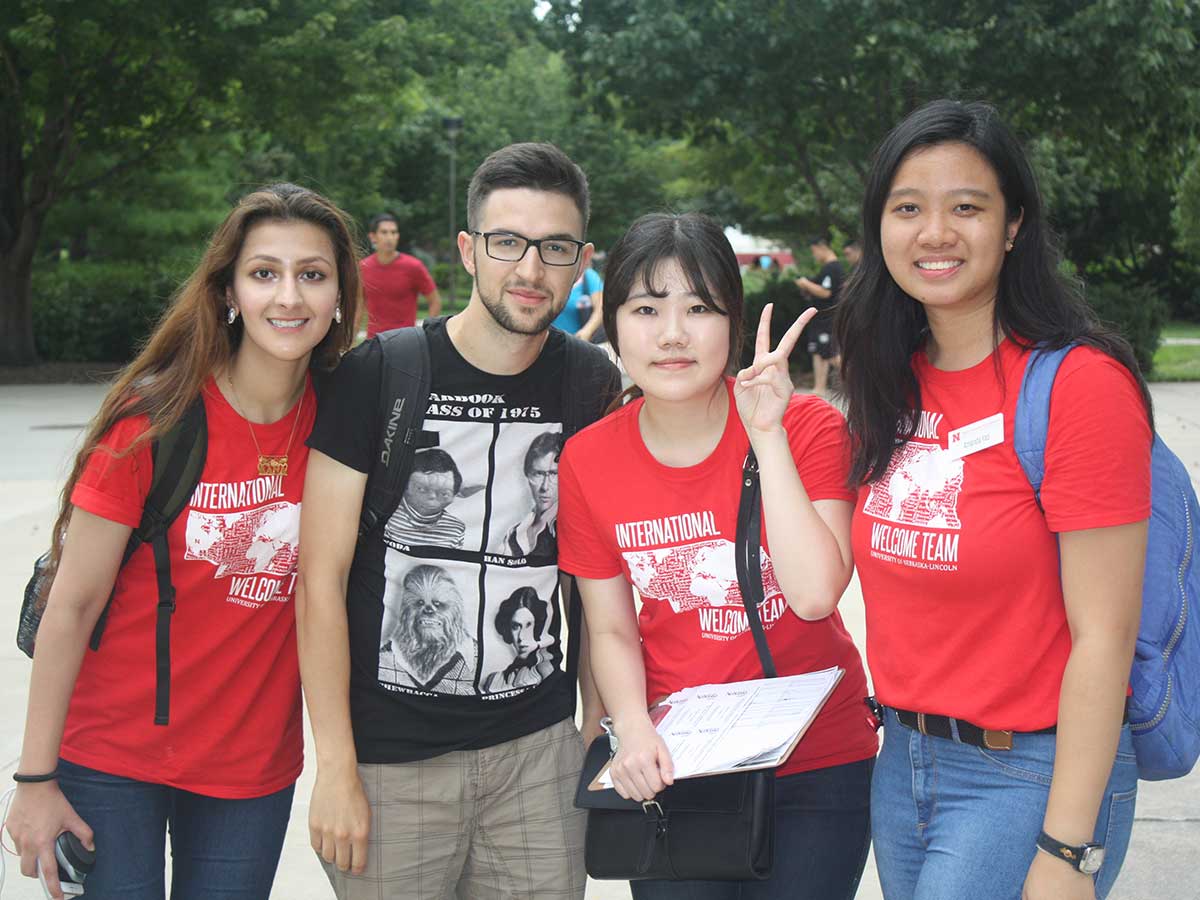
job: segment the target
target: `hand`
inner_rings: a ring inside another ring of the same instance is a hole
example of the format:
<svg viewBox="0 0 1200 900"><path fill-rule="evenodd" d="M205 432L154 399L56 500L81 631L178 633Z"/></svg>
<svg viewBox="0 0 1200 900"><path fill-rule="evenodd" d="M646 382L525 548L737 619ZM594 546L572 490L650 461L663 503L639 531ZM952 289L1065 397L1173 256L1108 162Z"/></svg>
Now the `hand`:
<svg viewBox="0 0 1200 900"><path fill-rule="evenodd" d="M67 831L74 833L88 850L94 850L94 832L76 812L55 781L40 783L18 785L6 824L20 858L20 871L24 876L36 878L39 862L50 895L56 899L63 898L55 855L55 840L60 833Z"/></svg>
<svg viewBox="0 0 1200 900"><path fill-rule="evenodd" d="M326 862L334 864L343 872L349 871L356 875L364 873L367 860L367 843L370 821L370 809L355 765L351 765L340 770L318 767L309 814L310 843L313 848Z"/></svg>
<svg viewBox="0 0 1200 900"><path fill-rule="evenodd" d="M1093 877L1080 873L1067 863L1038 850L1028 871L1022 893L1022 900L1095 900L1095 886Z"/></svg>
<svg viewBox="0 0 1200 900"><path fill-rule="evenodd" d="M787 331L774 351L770 351L770 325L774 305L769 303L763 309L758 327L755 345L755 355L751 366L740 371L735 378L734 393L737 410L748 433L773 431L780 426L783 413L794 391L788 367L788 358L808 322L817 314L817 310L811 307L801 314Z"/></svg>
<svg viewBox="0 0 1200 900"><path fill-rule="evenodd" d="M806 277L802 276L795 279L794 282L796 286L806 293L809 293L808 289L812 282Z"/></svg>
<svg viewBox="0 0 1200 900"><path fill-rule="evenodd" d="M615 789L621 797L638 801L650 800L674 781L673 764L666 746L647 716L643 721L634 726L626 726L618 732L619 748L610 768Z"/></svg>

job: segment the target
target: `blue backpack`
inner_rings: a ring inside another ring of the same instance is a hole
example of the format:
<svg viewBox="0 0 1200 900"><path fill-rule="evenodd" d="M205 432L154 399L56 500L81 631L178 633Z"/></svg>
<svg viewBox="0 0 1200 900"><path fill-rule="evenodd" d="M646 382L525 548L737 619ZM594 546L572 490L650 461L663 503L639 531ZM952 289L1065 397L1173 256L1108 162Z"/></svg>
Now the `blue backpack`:
<svg viewBox="0 0 1200 900"><path fill-rule="evenodd" d="M1155 434L1152 452L1152 503L1143 586L1142 612L1130 682L1129 718L1140 778L1148 780L1179 778L1190 772L1200 756L1200 632L1193 607L1200 596L1200 567L1196 561L1195 547L1200 518L1200 505L1186 468L1176 455ZM1028 358L1016 409L1013 447L1040 503L1052 385L1061 362L1074 345L1055 350L1035 350Z"/></svg>

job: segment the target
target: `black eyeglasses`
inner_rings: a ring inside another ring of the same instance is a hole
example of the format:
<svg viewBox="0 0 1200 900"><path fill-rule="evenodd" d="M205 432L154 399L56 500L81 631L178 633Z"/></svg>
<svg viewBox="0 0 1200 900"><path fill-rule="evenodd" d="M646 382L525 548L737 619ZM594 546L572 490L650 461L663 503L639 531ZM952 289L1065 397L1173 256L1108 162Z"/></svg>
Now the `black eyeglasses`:
<svg viewBox="0 0 1200 900"><path fill-rule="evenodd" d="M578 261L584 242L569 239L555 238L531 239L518 234L506 232L487 232L471 231L472 235L484 237L487 256L500 261L515 262L522 260L531 245L535 247L543 263L549 266L572 266Z"/></svg>

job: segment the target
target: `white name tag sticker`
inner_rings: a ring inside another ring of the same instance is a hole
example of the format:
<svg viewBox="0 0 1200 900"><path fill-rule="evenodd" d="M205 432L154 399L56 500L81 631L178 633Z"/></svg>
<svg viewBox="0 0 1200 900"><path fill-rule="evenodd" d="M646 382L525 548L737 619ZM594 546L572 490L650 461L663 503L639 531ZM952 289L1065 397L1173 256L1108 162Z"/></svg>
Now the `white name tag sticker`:
<svg viewBox="0 0 1200 900"><path fill-rule="evenodd" d="M960 459L966 456L1002 443L1004 439L1004 425L1002 412L980 420L949 432L948 439L947 452L951 459Z"/></svg>

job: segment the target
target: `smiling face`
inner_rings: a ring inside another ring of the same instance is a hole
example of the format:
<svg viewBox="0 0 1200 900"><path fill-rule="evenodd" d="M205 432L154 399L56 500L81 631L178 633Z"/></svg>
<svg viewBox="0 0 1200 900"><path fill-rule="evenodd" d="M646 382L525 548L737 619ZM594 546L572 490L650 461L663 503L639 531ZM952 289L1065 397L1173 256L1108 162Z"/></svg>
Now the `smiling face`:
<svg viewBox="0 0 1200 900"><path fill-rule="evenodd" d="M672 258L661 263L650 279L657 293L666 293L661 298L647 291L642 279L638 277L627 300L617 309L616 320L621 359L630 377L648 398L676 402L710 395L723 376L730 353L730 322L728 317L710 308L695 294L678 262Z"/></svg>
<svg viewBox="0 0 1200 900"><path fill-rule="evenodd" d="M548 266L543 263L535 247L529 246L521 261L507 262L488 257L484 237L461 232L459 236L459 248L464 267L475 277L475 293L492 318L504 329L517 334L536 335L546 331L565 304L570 291L582 268L587 266L594 248L589 244L585 245L577 262L569 266ZM526 188L504 188L491 191L481 208L477 228L481 233L504 232L532 239L555 238L583 241L583 216L572 198L565 194Z"/></svg>
<svg viewBox="0 0 1200 900"><path fill-rule="evenodd" d="M918 149L907 156L896 171L881 217L881 241L884 260L893 279L902 290L922 304L928 314L953 311L971 312L995 304L1007 241L1015 239L1021 219L1007 220L1005 201L994 169L980 153L966 144L954 142Z"/></svg>
<svg viewBox="0 0 1200 900"><path fill-rule="evenodd" d="M329 331L338 298L338 280L335 252L330 238L322 228L309 222L265 220L248 229L235 265L232 284L226 294L226 302L240 312L244 330L240 353L250 353L288 362L303 360Z"/></svg>

